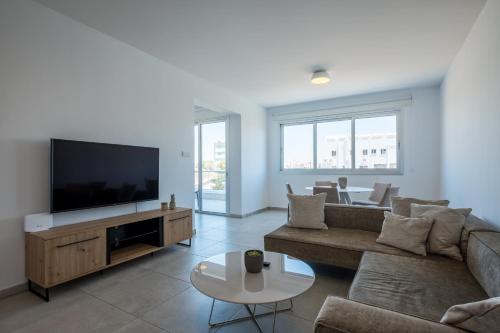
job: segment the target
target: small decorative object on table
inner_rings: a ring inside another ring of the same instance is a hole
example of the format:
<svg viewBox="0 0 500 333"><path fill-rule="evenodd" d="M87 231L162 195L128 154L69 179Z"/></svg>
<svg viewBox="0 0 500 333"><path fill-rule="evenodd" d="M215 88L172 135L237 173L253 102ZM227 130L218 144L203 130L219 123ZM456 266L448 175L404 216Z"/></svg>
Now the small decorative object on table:
<svg viewBox="0 0 500 333"><path fill-rule="evenodd" d="M259 273L262 271L263 263L263 252L259 250L249 250L245 252L245 254L244 261L247 272L252 273Z"/></svg>
<svg viewBox="0 0 500 333"><path fill-rule="evenodd" d="M175 194L171 194L171 198L169 206L170 209L172 210L176 208L176 203Z"/></svg>
<svg viewBox="0 0 500 333"><path fill-rule="evenodd" d="M169 203L167 202L162 202L161 205L161 210L168 210L169 208Z"/></svg>
<svg viewBox="0 0 500 333"><path fill-rule="evenodd" d="M347 177L339 177L338 180L339 185L341 189L345 189L347 186Z"/></svg>

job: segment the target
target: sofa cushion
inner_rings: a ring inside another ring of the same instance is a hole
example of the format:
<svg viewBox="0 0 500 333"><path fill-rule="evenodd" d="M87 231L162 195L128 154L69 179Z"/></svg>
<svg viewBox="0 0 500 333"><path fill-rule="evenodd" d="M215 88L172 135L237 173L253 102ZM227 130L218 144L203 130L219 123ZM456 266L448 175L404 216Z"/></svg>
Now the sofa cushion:
<svg viewBox="0 0 500 333"><path fill-rule="evenodd" d="M441 320L442 323L456 326L474 332L493 332L499 328L500 320L500 297L496 297L480 301L452 306L445 314Z"/></svg>
<svg viewBox="0 0 500 333"><path fill-rule="evenodd" d="M355 206L349 205L329 204L325 204L325 222L329 227L346 228L363 230L377 232L378 234L381 230L384 219L384 212L389 210L387 208Z"/></svg>
<svg viewBox="0 0 500 333"><path fill-rule="evenodd" d="M378 233L374 232L354 229L336 228L331 227L327 230L312 230L293 228L282 226L264 237L268 238L281 239L310 244L315 244L329 247L333 247L362 252L367 251L379 252L399 255L404 256L417 256L411 253L389 246L377 243Z"/></svg>
<svg viewBox="0 0 500 333"><path fill-rule="evenodd" d="M438 256L431 256L427 258L406 257L372 252L365 252L360 264L359 269L351 286L348 297L353 300L435 321L439 321L446 311L453 305L477 301L487 298L486 293L476 281L464 263Z"/></svg>
<svg viewBox="0 0 500 333"><path fill-rule="evenodd" d="M425 200L414 198L408 197L392 196L391 201L392 212L395 214L410 217L411 211L411 205L412 203L424 205L428 205L449 206L449 200Z"/></svg>
<svg viewBox="0 0 500 333"><path fill-rule="evenodd" d="M473 232L470 236L468 244L467 257L467 265L474 276L490 297L500 297L500 233L496 232Z"/></svg>
<svg viewBox="0 0 500 333"><path fill-rule="evenodd" d="M459 248L462 231L466 219L472 209L454 209L442 206L426 205L420 205L413 203L411 205L411 217L426 217L434 219L434 223L430 232L428 239L428 252L444 255L452 258L456 260L462 261L463 259Z"/></svg>
<svg viewBox="0 0 500 333"><path fill-rule="evenodd" d="M429 218L411 218L398 215L389 212L385 212L385 218L381 233L375 242L396 247L419 255L426 256L426 242L428 235L433 223L433 220Z"/></svg>
<svg viewBox="0 0 500 333"><path fill-rule="evenodd" d="M500 232L500 228L496 226L492 225L477 217L472 214L470 214L467 218L465 222L461 237L460 244L460 248L463 258L467 258L467 250L469 238L472 232L483 231Z"/></svg>
<svg viewBox="0 0 500 333"><path fill-rule="evenodd" d="M321 194L309 195L303 195L287 194L289 201L290 217L287 223L288 227L316 229L327 229L327 225L324 223L325 219L324 209L327 193L319 193Z"/></svg>

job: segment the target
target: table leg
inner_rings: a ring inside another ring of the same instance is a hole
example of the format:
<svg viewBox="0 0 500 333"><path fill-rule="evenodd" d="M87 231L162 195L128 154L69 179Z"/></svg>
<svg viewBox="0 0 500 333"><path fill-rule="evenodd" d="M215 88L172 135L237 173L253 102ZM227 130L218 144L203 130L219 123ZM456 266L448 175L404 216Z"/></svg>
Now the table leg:
<svg viewBox="0 0 500 333"><path fill-rule="evenodd" d="M274 304L273 323L273 327L272 332L274 333L275 331L276 314L278 304L276 303Z"/></svg>
<svg viewBox="0 0 500 333"><path fill-rule="evenodd" d="M253 321L260 333L263 333L262 329L258 322L257 321L255 316L247 304L244 305L246 309L250 316L250 319Z"/></svg>
<svg viewBox="0 0 500 333"><path fill-rule="evenodd" d="M341 202L342 204L351 205L351 200L348 192L340 192L340 196Z"/></svg>
<svg viewBox="0 0 500 333"><path fill-rule="evenodd" d="M212 299L212 302L209 316L208 323L211 328L218 327L247 320L252 320L257 327L260 333L262 333L262 329L258 322L257 322L256 318L263 316L269 315L273 314L273 331L274 333L277 314L278 313L292 310L293 306L293 302L290 298L290 307L284 309L278 310L278 303L274 303L274 306L271 311L266 312L257 314L255 314L256 305L255 303L253 309L250 309L250 305L244 304L244 306L249 315L249 316L238 318L220 322L213 323L212 320L213 312L215 304L215 299ZM264 305L261 305L266 308L271 308Z"/></svg>
<svg viewBox="0 0 500 333"><path fill-rule="evenodd" d="M215 325L211 323L211 320L213 312L215 302L215 298L214 298L211 305L210 313L208 321L209 326L212 326Z"/></svg>

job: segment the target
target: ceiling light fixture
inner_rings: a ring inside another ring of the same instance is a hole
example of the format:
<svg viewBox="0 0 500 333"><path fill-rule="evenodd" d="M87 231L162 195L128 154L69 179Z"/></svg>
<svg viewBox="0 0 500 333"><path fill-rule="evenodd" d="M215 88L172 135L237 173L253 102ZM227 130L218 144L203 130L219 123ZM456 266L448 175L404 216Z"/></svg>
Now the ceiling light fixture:
<svg viewBox="0 0 500 333"><path fill-rule="evenodd" d="M313 73L311 79L311 83L317 85L322 85L327 83L331 80L330 76L328 72L324 70L318 70Z"/></svg>

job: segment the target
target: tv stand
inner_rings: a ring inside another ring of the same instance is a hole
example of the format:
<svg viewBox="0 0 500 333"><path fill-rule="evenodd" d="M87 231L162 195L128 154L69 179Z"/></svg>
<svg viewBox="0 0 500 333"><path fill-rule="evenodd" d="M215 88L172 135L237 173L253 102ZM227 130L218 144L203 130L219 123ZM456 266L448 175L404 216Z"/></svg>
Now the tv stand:
<svg viewBox="0 0 500 333"><path fill-rule="evenodd" d="M29 290L44 300L49 301L49 288L63 283L122 263L160 250L174 244L191 246L192 228L192 210L188 208L179 208L172 210L152 210L58 227L45 231L26 233L26 272ZM188 240L188 244L180 243Z"/></svg>

